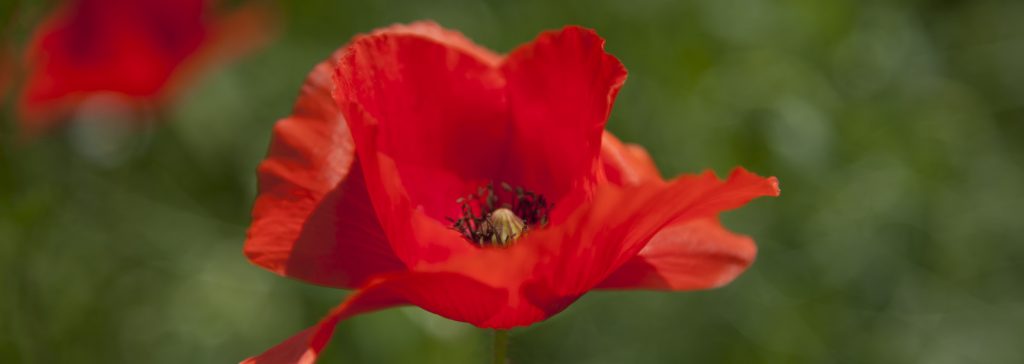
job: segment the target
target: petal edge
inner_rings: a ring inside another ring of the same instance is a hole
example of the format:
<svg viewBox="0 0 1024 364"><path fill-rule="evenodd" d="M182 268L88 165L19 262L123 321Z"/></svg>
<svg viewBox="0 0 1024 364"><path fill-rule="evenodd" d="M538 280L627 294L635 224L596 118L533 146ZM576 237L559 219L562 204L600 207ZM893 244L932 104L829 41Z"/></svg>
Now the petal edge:
<svg viewBox="0 0 1024 364"><path fill-rule="evenodd" d="M333 61L326 61L314 68L303 87L292 116L281 120L275 125L269 154L258 168L259 194L253 209L253 220L244 249L251 262L278 274L301 279L312 283L342 288L358 287L374 274L405 269L391 250L369 201L360 166L356 159L351 135L330 94Z"/></svg>

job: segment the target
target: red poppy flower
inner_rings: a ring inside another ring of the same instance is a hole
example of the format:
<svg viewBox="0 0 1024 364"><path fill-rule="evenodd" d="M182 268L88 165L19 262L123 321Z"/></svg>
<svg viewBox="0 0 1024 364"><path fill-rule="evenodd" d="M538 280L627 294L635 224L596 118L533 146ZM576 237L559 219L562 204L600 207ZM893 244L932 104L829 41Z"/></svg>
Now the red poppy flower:
<svg viewBox="0 0 1024 364"><path fill-rule="evenodd" d="M291 116L277 123L267 159L259 167L260 191L244 251L253 263L277 273L316 284L356 290L319 323L246 363L310 363L327 343L337 323L353 315L409 303L439 315L489 329L529 325L560 312L590 290L600 288L678 290L705 289L727 284L751 263L757 250L749 238L731 233L717 223L717 214L757 197L778 195L777 181L737 169L723 182L710 173L663 180L642 147L625 145L603 130L611 105L627 74L621 63L603 50L604 41L590 30L574 27L543 34L504 57L475 45L460 34L427 22L392 27L359 36L311 72Z"/></svg>
<svg viewBox="0 0 1024 364"><path fill-rule="evenodd" d="M203 66L253 47L267 36L267 15L264 8L256 6L245 7L226 16L212 19L205 0L70 0L57 9L36 31L28 52L28 62L31 69L20 103L20 114L27 132L38 132L50 127L88 96L100 93L116 96L135 106L162 101L180 83Z"/></svg>

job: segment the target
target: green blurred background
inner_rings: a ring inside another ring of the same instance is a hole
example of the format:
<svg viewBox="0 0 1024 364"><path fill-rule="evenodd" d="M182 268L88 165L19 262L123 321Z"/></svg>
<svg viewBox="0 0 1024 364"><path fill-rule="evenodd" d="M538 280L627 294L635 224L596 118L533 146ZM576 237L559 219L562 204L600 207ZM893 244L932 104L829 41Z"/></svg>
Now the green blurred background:
<svg viewBox="0 0 1024 364"><path fill-rule="evenodd" d="M168 111L170 122L136 134L114 135L74 126L29 143L18 143L10 93L6 96L0 122L0 363L227 363L256 354L318 320L347 293L280 278L247 263L241 252L255 190L254 169L265 153L273 122L288 114L307 71L355 34L397 22L431 18L503 53L547 30L575 23L596 29L631 72L607 127L625 140L646 146L667 176L710 168L723 174L736 165L780 178L783 196L761 200L725 216L727 226L756 238L760 249L757 263L734 283L719 290L686 293L594 292L549 321L513 331L510 356L517 363L1024 363L1024 105L1024 2L1015 0L917 1L718 0L714 1L346 1L310 0L281 3L281 33L267 48L203 76ZM488 357L489 333L406 307L345 321L326 352L324 363L484 363ZM16 15L13 38L22 47L32 27L55 3L31 1Z"/></svg>

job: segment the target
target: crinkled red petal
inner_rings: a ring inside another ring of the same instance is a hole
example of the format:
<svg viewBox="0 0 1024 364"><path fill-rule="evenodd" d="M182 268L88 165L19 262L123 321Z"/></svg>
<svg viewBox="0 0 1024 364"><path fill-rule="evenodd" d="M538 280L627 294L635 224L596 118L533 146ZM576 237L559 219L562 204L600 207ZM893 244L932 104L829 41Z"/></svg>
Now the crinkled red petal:
<svg viewBox="0 0 1024 364"><path fill-rule="evenodd" d="M374 274L401 270L405 268L392 252L373 210L355 153L350 133L330 94L333 60L319 65L312 71L303 87L292 115L278 122L275 126L269 153L258 169L260 193L253 208L253 221L244 250L252 262L274 272L318 284L343 288L358 287Z"/></svg>
<svg viewBox="0 0 1024 364"><path fill-rule="evenodd" d="M590 195L577 193L575 199L568 199L570 189L591 192L598 181L600 136L614 98L626 75L620 63L603 51L603 40L589 30L573 27L545 34L513 52L498 71L495 57L477 48L458 33L447 32L431 22L385 29L357 39L346 49L337 70L335 95L352 129L377 213L399 256L410 266L423 262L440 262L471 247L455 234L439 228L449 218L461 215L456 201L487 182L507 182L544 194L566 213ZM553 222L564 216L554 212Z"/></svg>
<svg viewBox="0 0 1024 364"><path fill-rule="evenodd" d="M361 153L380 155L394 164L404 190L394 192L406 195L429 215L439 220L458 215L458 206L454 201L473 190L481 183L498 176L507 147L501 143L507 140L509 125L505 115L504 83L491 59L465 49L466 40L455 33L446 33L433 23L418 23L408 26L398 26L357 37L344 51L339 64L335 94L348 120Z"/></svg>
<svg viewBox="0 0 1024 364"><path fill-rule="evenodd" d="M351 128L374 207L398 256L410 266L422 261L444 260L454 251L475 248L461 240L456 243L421 239L414 235L416 222L411 216L422 215L439 227L449 218L460 214L456 200L499 175L502 166L494 162L505 159L508 121L505 117L504 82L496 68L498 57L474 45L459 34L442 29L434 23L423 23L396 26L358 37L344 50L337 67L335 97Z"/></svg>
<svg viewBox="0 0 1024 364"><path fill-rule="evenodd" d="M453 272L479 280L484 284L508 290L510 300L498 314L484 322L470 322L476 326L502 328L529 325L558 313L586 292L598 286L615 272L635 258L661 230L673 223L699 218L738 207L759 196L775 196L778 190L774 178L762 178L738 168L723 182L710 173L697 176L685 176L669 182L653 182L623 187L606 184L599 186L592 200L576 208L563 223L531 232L507 249L478 249L455 255L448 260L431 265L420 265L419 270Z"/></svg>
<svg viewBox="0 0 1024 364"><path fill-rule="evenodd" d="M714 288L729 283L745 270L754 260L757 248L751 238L730 232L719 224L716 213L708 217L676 222L659 231L641 251L600 284L600 288L619 289L691 290ZM661 177L647 153L639 146L624 144L606 131L602 147L602 163L609 182L619 185L633 185L651 181L660 181ZM772 192L769 188L762 192Z"/></svg>
<svg viewBox="0 0 1024 364"><path fill-rule="evenodd" d="M382 277L353 293L340 305L334 309L318 323L259 355L245 360L242 364L310 364L314 362L331 337L337 325L342 321L355 315L404 304L412 304L457 320L471 322L485 320L494 314L506 300L505 293L460 275L447 273L401 273L394 275Z"/></svg>
<svg viewBox="0 0 1024 364"><path fill-rule="evenodd" d="M592 30L571 26L558 31L545 32L529 43L511 52L501 67L508 83L508 95L514 130L513 158L507 163L509 171L518 171L516 182L529 187L555 201L559 201L570 191L592 191L598 182L599 157L603 130L617 93L626 80L626 70L617 59L604 51L604 40Z"/></svg>
<svg viewBox="0 0 1024 364"><path fill-rule="evenodd" d="M600 284L600 288L613 289L692 290L716 288L729 283L742 273L755 259L757 249L752 238L727 231L715 218L702 218L668 226L657 233L635 258L631 259Z"/></svg>

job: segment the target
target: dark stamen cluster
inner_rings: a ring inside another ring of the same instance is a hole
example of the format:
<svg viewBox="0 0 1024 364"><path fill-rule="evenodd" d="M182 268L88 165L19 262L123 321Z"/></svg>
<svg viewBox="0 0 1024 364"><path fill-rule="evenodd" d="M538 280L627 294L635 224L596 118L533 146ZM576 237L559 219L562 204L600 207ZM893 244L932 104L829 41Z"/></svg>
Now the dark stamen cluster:
<svg viewBox="0 0 1024 364"><path fill-rule="evenodd" d="M456 203L460 205L461 214L460 218L447 218L452 224L452 228L457 231L468 240L479 245L491 244L492 232L487 221L493 211L502 208L510 210L525 223L526 229L545 226L548 222L548 213L552 207L543 196L519 187L514 188L507 183L500 183L501 190L496 190L493 182L477 188L477 192L457 199Z"/></svg>

